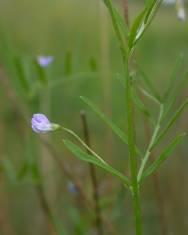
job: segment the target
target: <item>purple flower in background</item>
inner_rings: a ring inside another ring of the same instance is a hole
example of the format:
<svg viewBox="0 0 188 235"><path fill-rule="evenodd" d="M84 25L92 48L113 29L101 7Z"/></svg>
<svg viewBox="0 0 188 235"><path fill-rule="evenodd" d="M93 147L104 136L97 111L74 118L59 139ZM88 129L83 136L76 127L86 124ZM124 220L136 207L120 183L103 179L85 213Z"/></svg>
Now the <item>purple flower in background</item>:
<svg viewBox="0 0 188 235"><path fill-rule="evenodd" d="M45 67L43 68L47 67L53 62L54 58L53 56L45 56L41 55L37 57L38 64L42 67Z"/></svg>
<svg viewBox="0 0 188 235"><path fill-rule="evenodd" d="M76 195L78 192L78 190L76 186L73 182L69 181L68 184L68 190L72 195Z"/></svg>
<svg viewBox="0 0 188 235"><path fill-rule="evenodd" d="M33 131L37 132L38 133L45 133L51 131L53 131L61 127L57 124L51 123L48 119L44 114L34 114L32 118L31 123Z"/></svg>

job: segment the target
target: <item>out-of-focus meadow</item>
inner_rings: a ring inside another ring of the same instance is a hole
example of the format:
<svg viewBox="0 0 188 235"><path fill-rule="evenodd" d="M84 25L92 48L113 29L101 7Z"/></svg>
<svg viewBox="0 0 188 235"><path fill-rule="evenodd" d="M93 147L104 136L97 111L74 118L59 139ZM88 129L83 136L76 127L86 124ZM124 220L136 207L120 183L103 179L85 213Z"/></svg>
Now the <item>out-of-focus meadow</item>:
<svg viewBox="0 0 188 235"><path fill-rule="evenodd" d="M127 150L124 146L90 109L79 99L81 95L88 97L110 116L121 128L126 129L125 108L121 106L124 98L124 90L118 79L122 64L116 39L114 35L109 17L103 5L99 0L52 0L25 1L21 0L0 0L0 209L0 235L32 235L53 234L48 214L48 205L53 214L55 223L60 231L64 230L67 235L77 234L83 235L95 234L94 216L92 211L86 206L82 196L77 191L74 184L74 180L79 181L86 195L92 200L92 192L88 165L77 160L67 151L63 145L62 139L65 134L58 132L41 137L31 131L30 122L33 113L44 113L54 122L62 124L72 129L83 138L83 133L80 116L80 111L85 108L89 128L92 147L123 173L127 167L128 161ZM188 176L187 143L187 137L173 155L158 172L157 176L146 181L141 197L144 223L144 234L163 235L186 235L188 231L188 209L187 196L188 192L187 183ZM183 54L184 58L181 66L175 72L181 79L187 69L188 53L188 21L182 22L177 20L174 6L167 6L163 5L149 29L140 42L135 56L138 64L156 86L159 93L163 92L173 71L178 57ZM133 223L132 212L129 195L113 177L97 169L101 207L105 234L133 234ZM137 141L143 150L148 140L144 128L144 118L140 113L136 119L137 127ZM167 140L180 130L186 133L188 129L188 111L185 111L166 139ZM41 70L38 65L36 59L37 55L54 55L54 61L48 68ZM130 1L130 18L133 19L143 6L142 1ZM187 97L187 81L185 80L172 111ZM122 1L118 1L120 11L122 6ZM153 106L148 102L149 108ZM43 189L41 194L41 184Z"/></svg>

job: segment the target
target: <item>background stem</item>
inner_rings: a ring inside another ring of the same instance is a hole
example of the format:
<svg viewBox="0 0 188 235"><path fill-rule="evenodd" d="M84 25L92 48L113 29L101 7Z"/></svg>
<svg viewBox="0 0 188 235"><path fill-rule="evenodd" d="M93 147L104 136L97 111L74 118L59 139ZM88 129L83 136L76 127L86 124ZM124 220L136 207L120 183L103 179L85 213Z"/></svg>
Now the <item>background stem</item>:
<svg viewBox="0 0 188 235"><path fill-rule="evenodd" d="M127 25L128 27L129 25L129 13L128 0L123 0L124 15L125 21Z"/></svg>
<svg viewBox="0 0 188 235"><path fill-rule="evenodd" d="M96 172L95 167L91 164L89 164L89 168L91 180L93 192L93 197L95 213L95 218L97 231L98 235L103 235L103 229L101 213L99 202L98 185ZM82 123L83 130L85 141L86 144L90 147L91 147L90 142L89 130L87 124L86 115L84 110L82 110L80 114ZM87 151L90 155L90 152L87 148Z"/></svg>

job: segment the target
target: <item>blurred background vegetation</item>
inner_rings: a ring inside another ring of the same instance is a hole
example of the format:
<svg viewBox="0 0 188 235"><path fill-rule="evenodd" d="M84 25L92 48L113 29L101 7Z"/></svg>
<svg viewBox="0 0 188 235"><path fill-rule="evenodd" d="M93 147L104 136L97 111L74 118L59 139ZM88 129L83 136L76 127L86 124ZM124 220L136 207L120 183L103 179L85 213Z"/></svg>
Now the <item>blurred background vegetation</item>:
<svg viewBox="0 0 188 235"><path fill-rule="evenodd" d="M91 143L94 149L109 162L119 169L124 172L128 163L127 151L124 146L85 104L78 98L81 94L92 100L114 120L121 128L126 129L125 109L122 105L124 97L124 91L117 78L121 72L121 63L117 41L114 35L109 17L101 1L83 0L40 0L36 1L12 0L0 0L0 209L0 235L20 235L55 234L52 224L57 225L58 234L96 234L93 211L88 207L75 186L78 180L87 196L92 201L92 192L88 165L78 161L65 149L62 143L63 133L55 133L44 137L40 137L31 131L30 120L33 113L44 113L54 122L59 123L76 131L82 137L83 133L80 117L80 110L85 109L90 132ZM142 195L144 226L144 234L163 235L188 234L187 189L187 173L188 167L186 138L184 142L177 150L173 157L162 167L157 176L146 182ZM138 64L157 88L158 92L162 93L167 84L171 74L175 69L175 75L181 78L187 70L188 52L188 21L182 22L177 20L174 6L163 5L157 15L154 21L139 44L137 52L135 56ZM128 194L114 178L97 169L97 174L99 185L100 203L102 211L104 234L133 234L132 210ZM144 125L144 117L139 114L137 120L137 141L143 150L147 140L147 135ZM47 69L41 69L36 59L38 55L54 55L54 61ZM187 110L179 120L169 137L173 136L178 130L187 131ZM130 1L130 16L131 22L143 6L143 1L132 1ZM178 106L187 95L187 83L185 80L172 112ZM117 1L119 9L123 14L123 0ZM155 108L148 102L148 106L155 114ZM183 59L181 64L176 62L180 55ZM53 220L49 215L53 214Z"/></svg>

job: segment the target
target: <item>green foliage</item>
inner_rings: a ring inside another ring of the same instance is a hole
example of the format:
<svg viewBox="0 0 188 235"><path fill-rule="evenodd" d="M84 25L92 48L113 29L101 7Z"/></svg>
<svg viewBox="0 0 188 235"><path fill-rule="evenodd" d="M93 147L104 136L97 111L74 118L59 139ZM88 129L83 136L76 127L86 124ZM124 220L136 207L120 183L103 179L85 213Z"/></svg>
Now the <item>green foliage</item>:
<svg viewBox="0 0 188 235"><path fill-rule="evenodd" d="M153 120L150 112L144 103L141 99L136 93L136 91L132 91L132 98L134 102L134 103L138 109L142 114L144 114L145 117L149 120L152 125L154 125L154 121Z"/></svg>
<svg viewBox="0 0 188 235"><path fill-rule="evenodd" d="M143 185L139 184L145 179L155 173L172 154L175 149L182 140L185 134L177 135L169 145L164 147L154 161L150 163L150 157L154 150L175 125L180 115L187 106L187 99L174 114L170 113L175 103L187 76L187 72L183 68L184 59L182 55L178 58L163 94L156 87L162 78L166 78L166 72L158 72L162 75L154 81L157 76L153 73L148 77L149 71L145 72L141 66L136 66L136 73L132 69L132 54L147 28L151 23L162 1L158 0L146 0L145 7L133 21L132 25L128 28L123 18L111 0L104 0L105 5L107 6L120 47L124 67L120 69L120 64L119 54L114 53L114 43L110 43L109 58L104 59L110 61L110 69L112 73L118 68L120 76L117 78L121 81L126 97L125 108L122 93L117 91L112 87L112 95L115 101L107 105L119 105L114 110L120 110L118 118L122 120L121 112L126 108L127 114L131 113L129 123L124 123L128 128L125 132L90 100L82 96L81 98L99 117L125 145L124 148L130 151L129 157L125 155L125 165L123 161L124 149L119 148L114 140L112 153L118 154L118 164L124 164L127 172L121 173L108 163L93 150L74 132L66 128L61 128L73 137L84 147L82 148L69 140L64 140L64 144L78 159L98 167L114 176L130 189L136 216L136 223L137 234L141 235L139 203L139 191ZM76 129L80 131L79 122L76 116L80 109L80 102L76 103L75 97L82 92L87 96L91 91L96 97L101 90L98 86L101 82L100 78L102 61L98 52L98 44L99 38L97 33L86 42L87 35L79 46L79 57L72 48L76 45L69 43L72 30L77 41L77 25L74 25L74 30L64 28L63 36L59 41L67 51L60 60L60 66L52 65L52 73L48 73L48 68L42 68L34 57L26 58L14 51L9 35L5 35L0 47L2 58L2 64L10 76L10 80L14 90L19 94L23 91L26 96L20 96L21 100L20 105L14 105L18 102L13 94L13 103L9 102L12 90L9 88L4 91L8 98L3 98L2 103L5 107L2 111L2 117L9 118L4 132L17 133L16 141L24 138L30 124L23 128L24 135L20 135L20 128L22 122L19 107L26 103L30 114L43 111L44 106L48 108L44 110L53 119L61 122L63 112L63 124L68 119L68 125L75 123ZM8 137L5 137L11 157L15 155L20 159L21 151L24 157L16 166L16 161L8 159L9 153L2 162L3 174L15 185L27 185L35 187L42 184L41 170L33 156L37 156L40 163L40 147L31 144L31 148L25 149L25 145L30 145L30 141L26 144L21 143L21 150L12 149L13 142L9 141ZM134 105L146 117L147 125L152 127L153 132L150 140L146 147L144 157L136 145L144 138L141 126L138 133L134 133L135 122L140 120L140 116L134 116ZM85 224L81 218L86 210L83 206L79 212L73 207L82 207L80 198L76 198L68 214L74 234L82 234L88 233L85 229ZM69 234L64 227L60 219L51 214L50 219L58 234ZM125 212L122 205L127 192L123 188L121 198L117 208L118 224L120 216L122 227L125 216ZM163 63L162 57L157 57L158 62L155 66L160 66L160 71L164 68L169 71L168 63ZM92 133L93 144L97 141L99 147L109 148L102 144L102 138ZM50 150L52 157L59 147L64 155L64 151L55 143L57 132L50 141L54 142L55 150ZM145 52L143 58L151 73L154 66L146 61L147 53ZM41 95L47 88L49 93L42 102ZM84 189L90 197L90 185L84 184ZM13 105L12 119L8 116L9 110L9 105ZM150 108L145 101L145 97L154 103ZM95 31L89 22L87 29L89 33ZM112 202L108 202L105 210L112 209ZM109 92L108 87L104 86L102 92ZM153 115L159 107L158 118ZM59 32L56 23L52 30ZM150 51L155 55L147 43L147 51ZM44 174L47 180L52 175ZM42 42L41 50L47 46ZM63 188L63 199L67 196ZM112 223L113 215L107 219ZM147 39L154 43L149 34ZM57 46L57 52L51 51L55 54L60 53ZM60 176L59 181L68 176ZM57 43L52 36L53 45ZM171 60L171 53L167 52L168 56ZM68 35L67 44L64 36ZM164 36L160 31L160 39ZM81 44L85 45L82 53L82 50ZM14 124L19 130L15 131ZM75 20L71 16L71 23ZM89 44L90 51L86 49ZM57 174L54 169L53 176ZM118 227L116 232L120 235ZM84 23L81 27L85 30ZM95 41L97 46L92 46ZM141 91L144 96L139 96ZM122 212L118 213L120 207ZM31 151L36 148L36 152ZM177 40L176 44L181 43ZM176 42L175 38L172 43ZM62 203L58 202L58 206ZM125 175L130 175L130 178ZM129 158L129 165L127 163Z"/></svg>
<svg viewBox="0 0 188 235"><path fill-rule="evenodd" d="M155 99L157 99L159 103L161 100L161 98L156 89L152 81L141 68L138 64L136 64L138 71L138 78L142 83L142 85L144 85L152 95L153 97L154 95Z"/></svg>
<svg viewBox="0 0 188 235"><path fill-rule="evenodd" d="M177 97L179 94L180 89L184 84L186 80L187 72L188 71L186 71L182 73L184 74L180 73L183 68L184 56L181 54L177 59L175 65L174 65L172 73L169 79L168 84L166 88L164 93L163 100L165 104L165 111L163 117L163 119L168 115L177 98Z"/></svg>
<svg viewBox="0 0 188 235"><path fill-rule="evenodd" d="M109 11L114 28L115 31L120 44L121 50L123 50L125 54L126 52L126 42L128 35L128 28L121 16L117 10L112 3L112 0L103 0Z"/></svg>
<svg viewBox="0 0 188 235"><path fill-rule="evenodd" d="M188 100L186 100L175 113L170 119L167 124L165 128L162 131L158 137L155 141L152 147L152 149L159 143L168 132L170 128L174 125L178 118L181 114L185 108L188 104Z"/></svg>
<svg viewBox="0 0 188 235"><path fill-rule="evenodd" d="M186 134L181 134L179 135L165 148L159 156L144 172L141 178L141 180L143 180L147 177L154 173L161 165L164 161L166 161L169 156L170 158L170 156L177 146L177 145L181 143L182 140L185 135Z"/></svg>
<svg viewBox="0 0 188 235"><path fill-rule="evenodd" d="M85 97L80 97L96 114L100 117L102 121L104 121L105 124L110 127L113 132L126 144L128 144L128 138L126 134L115 124L112 120L101 111L100 110L98 107L87 98ZM139 149L135 146L137 153L141 158L142 156L142 154Z"/></svg>
<svg viewBox="0 0 188 235"><path fill-rule="evenodd" d="M119 77L120 81L125 89L125 101L127 114L128 130L128 135L126 136L119 127L115 124L102 112L88 99L84 97L80 97L112 130L117 135L129 146L130 170L131 177L130 182L127 178L126 186L131 186L132 198L134 206L136 235L141 235L142 233L141 211L139 199L139 182L156 171L173 151L184 135L180 135L175 138L169 146L163 150L161 154L145 172L145 168L153 149L165 135L175 122L187 104L187 100L172 117L167 125L159 135L159 133L166 110L170 110L173 102L169 104L169 100L175 101L171 98L177 93L175 91L171 91L175 84L176 78L176 67L169 81L169 85L162 100L160 95L159 95L150 79L141 71L140 79L150 92L139 86L139 88L143 94L158 105L160 109L158 118L156 124L152 119L150 113L140 98L136 94L133 88L133 81L129 67L129 63L133 52L137 43L141 38L148 27L151 23L158 9L162 2L162 0L152 0L147 2L143 11L135 19L129 31L125 23L123 24L122 19L113 5L111 0L103 0L109 11L115 32L120 45L121 53L124 66L124 72L125 80ZM137 160L135 155L137 148L135 142L135 126L133 112L133 101L138 108L148 119L152 123L154 127L152 135L144 156L141 160L141 163L137 173ZM124 175L120 175L110 167L99 157L94 153L95 157L86 153L71 142L66 140L64 143L72 153L82 160L93 164L104 169L112 174L118 176L121 180ZM88 146L85 147L89 150ZM82 141L80 142L84 145Z"/></svg>
<svg viewBox="0 0 188 235"><path fill-rule="evenodd" d="M91 163L97 166L110 173L118 178L127 186L129 186L130 183L128 178L124 175L112 167L107 163L103 160L97 158L92 155L88 154L80 148L70 141L69 140L65 140L63 141L67 148L77 157L81 160L84 161Z"/></svg>
<svg viewBox="0 0 188 235"><path fill-rule="evenodd" d="M95 104L91 102L88 98L84 97L81 96L80 98L97 114L105 124L109 126L114 133L125 143L128 144L127 136L114 122L99 109Z"/></svg>
<svg viewBox="0 0 188 235"><path fill-rule="evenodd" d="M159 7L162 2L162 0L152 0L147 3L144 10L137 16L132 25L130 31L128 43L129 50L130 54L139 40L143 35L145 31L148 27L152 21Z"/></svg>

